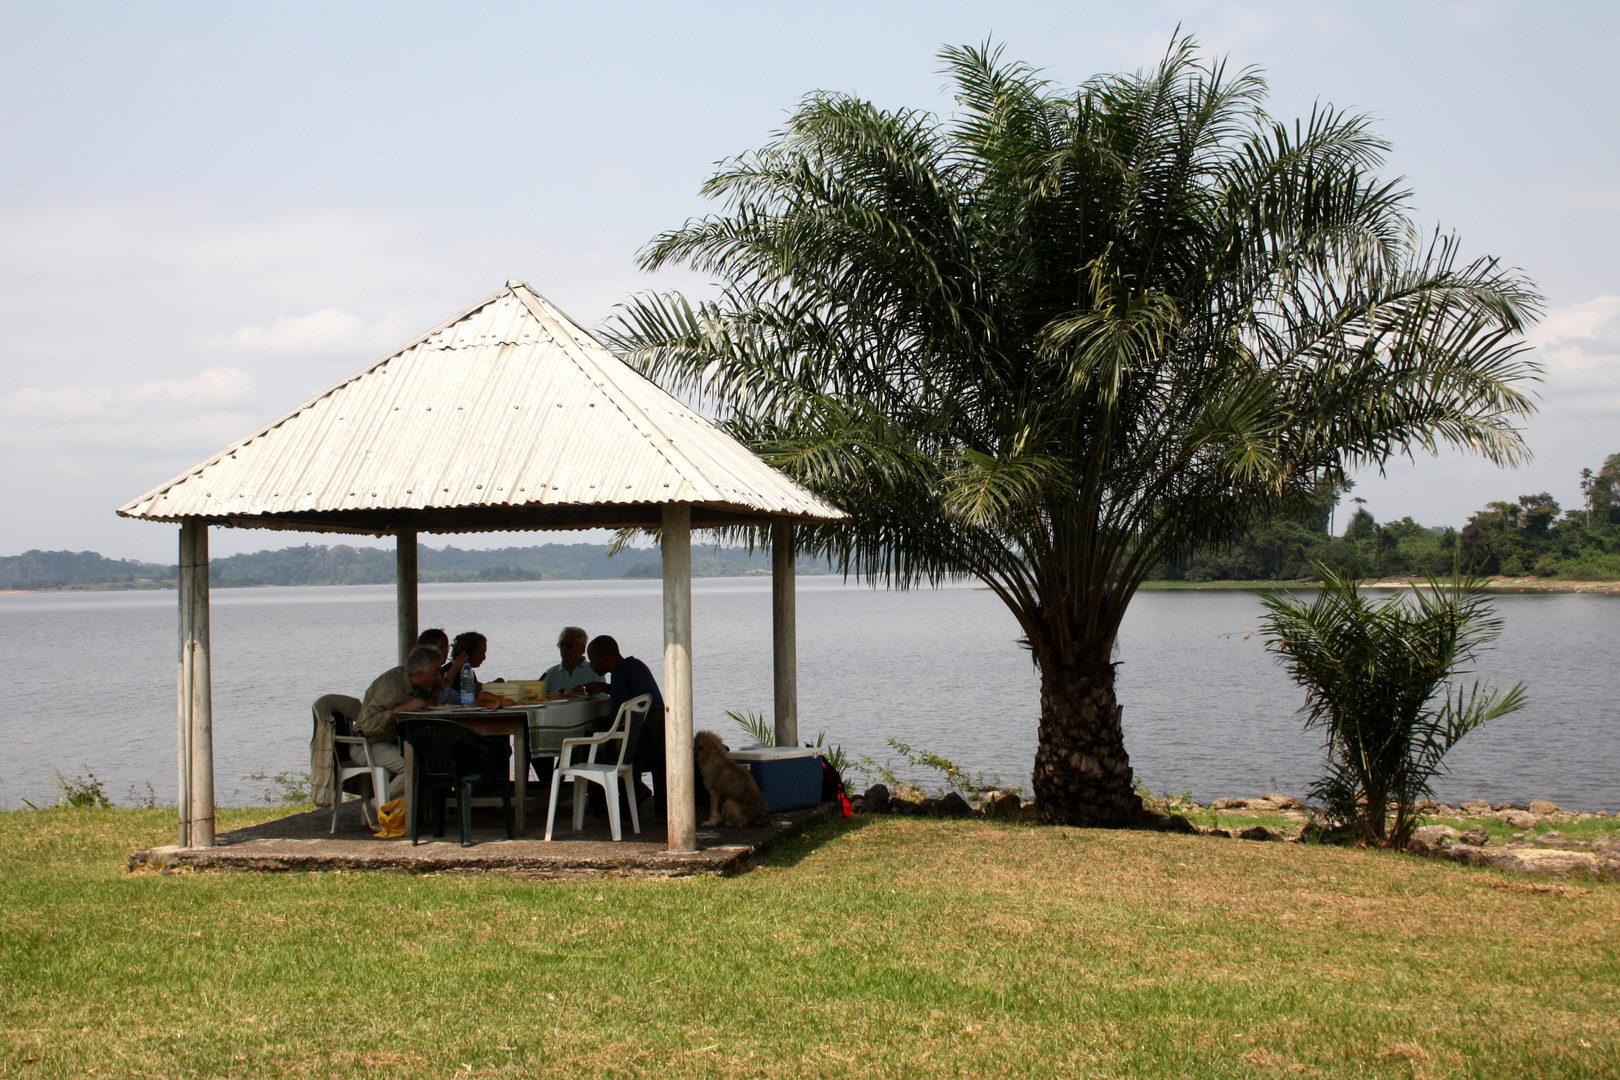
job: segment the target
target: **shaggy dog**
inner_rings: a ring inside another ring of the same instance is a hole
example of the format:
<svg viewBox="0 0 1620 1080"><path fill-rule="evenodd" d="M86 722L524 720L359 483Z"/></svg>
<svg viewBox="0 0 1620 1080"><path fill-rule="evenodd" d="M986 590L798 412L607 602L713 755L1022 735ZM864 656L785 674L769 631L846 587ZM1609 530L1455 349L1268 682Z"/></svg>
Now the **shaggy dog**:
<svg viewBox="0 0 1620 1080"><path fill-rule="evenodd" d="M704 731L695 736L695 757L704 784L710 795L711 813L704 826L712 827L722 823L728 826L763 826L769 823L769 810L767 801L749 770L731 759L726 746L716 733Z"/></svg>

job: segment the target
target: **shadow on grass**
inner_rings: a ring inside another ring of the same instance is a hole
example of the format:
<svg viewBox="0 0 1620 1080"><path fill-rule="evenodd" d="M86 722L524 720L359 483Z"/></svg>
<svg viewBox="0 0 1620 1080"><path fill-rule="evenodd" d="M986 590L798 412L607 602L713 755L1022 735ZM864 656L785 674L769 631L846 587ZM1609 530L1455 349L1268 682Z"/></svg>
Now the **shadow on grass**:
<svg viewBox="0 0 1620 1080"><path fill-rule="evenodd" d="M835 817L830 821L809 827L797 836L786 841L767 852L757 865L778 868L790 868L798 865L807 857L821 848L845 836L870 826L878 820L874 815L858 814L852 818Z"/></svg>

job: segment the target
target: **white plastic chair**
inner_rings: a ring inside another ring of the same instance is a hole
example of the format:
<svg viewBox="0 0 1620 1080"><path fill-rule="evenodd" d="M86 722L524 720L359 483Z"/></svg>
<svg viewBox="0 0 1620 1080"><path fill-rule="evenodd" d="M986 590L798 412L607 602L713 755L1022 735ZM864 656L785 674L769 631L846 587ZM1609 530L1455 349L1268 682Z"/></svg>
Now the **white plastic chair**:
<svg viewBox="0 0 1620 1080"><path fill-rule="evenodd" d="M375 764L355 764L353 748L361 748L368 763L373 762L370 738L356 732L352 719L340 713L334 713L333 757L334 779L332 807L333 811L330 833L335 834L339 809L343 801L344 781L356 776L369 776L372 790L372 800L362 799L361 810L368 827L375 831L379 826L374 822L368 803L375 807L380 821L381 806L387 801L390 779L389 773L383 766ZM345 761L344 747L349 747L350 759Z"/></svg>
<svg viewBox="0 0 1620 1080"><path fill-rule="evenodd" d="M561 783L567 778L574 782L574 831L583 829L588 782L604 787L612 838L616 842L622 839L618 788L622 782L629 805L634 833L640 834L639 815L634 788L634 736L639 737L639 726L651 708L651 695L644 694L625 702L620 708L609 730L596 737L563 739L557 766L553 773L545 839L551 842ZM617 758L614 762L596 762L597 749L614 740L619 743ZM577 747L589 747L585 762L572 763L573 750Z"/></svg>

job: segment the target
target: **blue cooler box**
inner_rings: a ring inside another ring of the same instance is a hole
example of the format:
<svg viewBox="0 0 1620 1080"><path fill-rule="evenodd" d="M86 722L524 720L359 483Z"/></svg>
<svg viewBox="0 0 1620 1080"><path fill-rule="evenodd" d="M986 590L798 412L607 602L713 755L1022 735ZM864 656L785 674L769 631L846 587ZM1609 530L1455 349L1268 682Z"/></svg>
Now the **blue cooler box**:
<svg viewBox="0 0 1620 1080"><path fill-rule="evenodd" d="M807 747L761 747L730 752L733 759L748 766L766 798L772 813L820 804L823 772L818 750Z"/></svg>

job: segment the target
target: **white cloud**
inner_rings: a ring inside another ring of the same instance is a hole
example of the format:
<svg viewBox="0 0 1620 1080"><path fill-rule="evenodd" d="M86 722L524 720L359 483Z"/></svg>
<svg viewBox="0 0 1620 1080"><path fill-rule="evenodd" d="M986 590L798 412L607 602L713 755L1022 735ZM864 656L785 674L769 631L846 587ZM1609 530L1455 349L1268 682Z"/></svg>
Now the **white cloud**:
<svg viewBox="0 0 1620 1080"><path fill-rule="evenodd" d="M369 325L360 316L328 306L305 316L291 317L280 315L268 326L244 325L227 334L215 335L207 340L209 347L241 349L290 355L327 355L341 353L371 357L372 353L399 343L408 333L405 320L397 313L387 314Z"/></svg>
<svg viewBox="0 0 1620 1080"><path fill-rule="evenodd" d="M1582 303L1554 309L1527 335L1527 341L1535 347L1535 356L1546 368L1545 396L1589 396L1599 392L1620 390L1620 296L1602 295Z"/></svg>
<svg viewBox="0 0 1620 1080"><path fill-rule="evenodd" d="M1544 369L1544 380L1537 388L1540 410L1525 423L1524 437L1535 458L1516 471L1499 470L1480 458L1447 450L1436 460L1420 455L1415 463L1394 462L1382 479L1371 469L1358 478L1357 494L1368 498L1381 521L1409 515L1426 524L1462 525L1472 513L1492 500L1509 499L1528 492L1550 491L1566 508L1580 505L1579 476L1581 468L1596 468L1607 455L1620 450L1620 296L1603 294L1582 302L1553 308L1525 337Z"/></svg>
<svg viewBox="0 0 1620 1080"><path fill-rule="evenodd" d="M22 387L0 397L0 415L19 423L52 424L60 421L121 420L144 420L177 413L245 406L250 402L255 380L238 368L207 368L186 379L159 379L123 386Z"/></svg>
<svg viewBox="0 0 1620 1080"><path fill-rule="evenodd" d="M0 396L0 445L25 456L47 450L45 468L79 476L103 473L110 467L124 468L139 462L172 462L158 468L182 468L186 458L200 457L199 448L215 449L248 433L258 421L254 379L241 369L214 366L186 378L153 379L126 385L24 386Z"/></svg>
<svg viewBox="0 0 1620 1080"><path fill-rule="evenodd" d="M255 386L254 380L245 372L235 368L208 368L186 380L166 379L144 382L132 388L130 395L133 400L141 403L161 401L194 407L216 407L246 404Z"/></svg>
<svg viewBox="0 0 1620 1080"><path fill-rule="evenodd" d="M1566 184L1544 184L1544 190L1555 202L1581 209L1608 212L1620 210L1620 190L1588 186L1581 186Z"/></svg>

